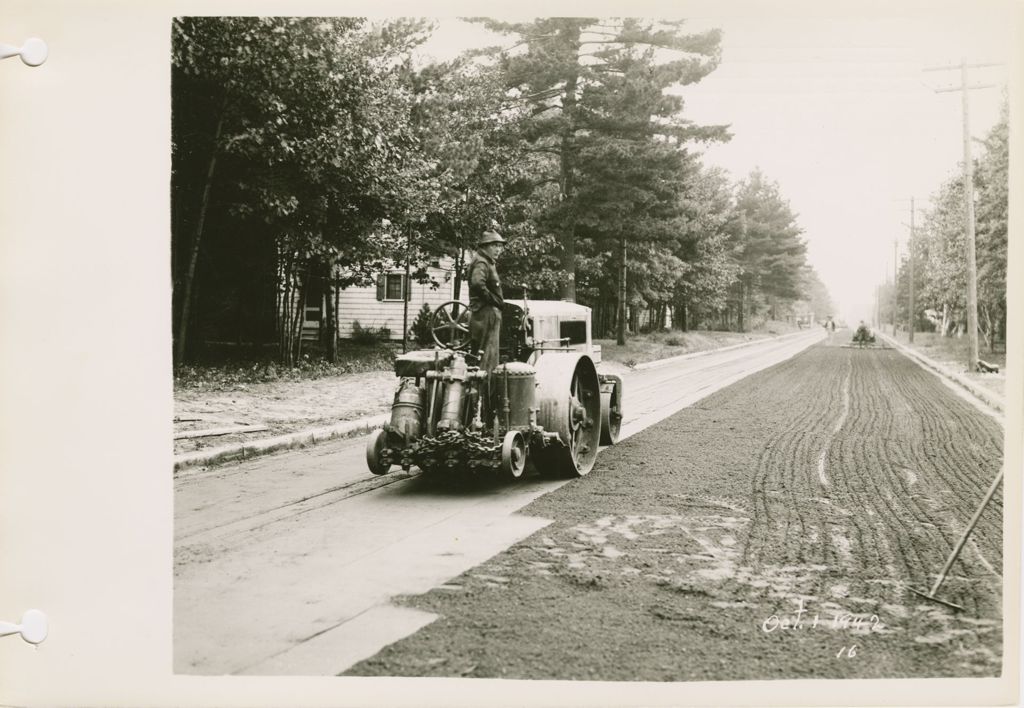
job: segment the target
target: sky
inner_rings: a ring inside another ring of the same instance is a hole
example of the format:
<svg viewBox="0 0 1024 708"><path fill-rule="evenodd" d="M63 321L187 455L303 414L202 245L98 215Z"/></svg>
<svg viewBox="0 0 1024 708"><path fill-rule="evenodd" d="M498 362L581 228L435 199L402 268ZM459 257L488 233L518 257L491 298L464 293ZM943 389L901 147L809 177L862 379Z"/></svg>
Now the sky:
<svg viewBox="0 0 1024 708"><path fill-rule="evenodd" d="M963 153L962 101L960 92L936 93L933 89L960 85L960 71L923 71L948 65L994 63L1000 66L969 69L969 81L997 86L968 92L971 136L981 140L997 121L1008 77L1015 18L1012 4L1005 2L817 2L733 3L719 2L680 2L669 6L674 17L686 18L691 32L717 28L723 31L721 64L701 82L678 89L685 101L683 116L699 124L728 124L734 137L727 143L701 147L704 163L725 168L738 180L757 168L777 184L798 218L808 249L808 260L825 283L837 304L836 314L848 320L870 319L876 286L892 276L895 242L898 259L905 255L909 236L910 198L914 196L918 223L942 182L960 176ZM442 21L424 51L443 59L464 47L497 44L500 38L455 19ZM971 145L976 158L982 149L975 140Z"/></svg>

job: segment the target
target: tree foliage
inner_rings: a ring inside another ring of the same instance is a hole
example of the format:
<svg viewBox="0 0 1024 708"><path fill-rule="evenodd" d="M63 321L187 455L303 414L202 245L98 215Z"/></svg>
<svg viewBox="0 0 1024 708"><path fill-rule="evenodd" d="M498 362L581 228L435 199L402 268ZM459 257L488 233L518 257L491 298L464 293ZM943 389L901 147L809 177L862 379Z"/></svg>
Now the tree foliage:
<svg viewBox="0 0 1024 708"><path fill-rule="evenodd" d="M962 178L959 174L948 179L932 197L932 207L926 214L922 226L917 230L914 249L915 317L920 327L927 309L943 335L966 331L967 324L966 299L967 286L964 188ZM1006 336L1007 238L1009 182L1008 107L1004 104L1001 118L984 139L984 152L977 158L974 171L976 250L979 322L979 330L991 347ZM905 313L909 302L909 260L903 264L899 274L898 293L900 311Z"/></svg>
<svg viewBox="0 0 1024 708"><path fill-rule="evenodd" d="M795 299L802 295L802 272L805 264L806 246L800 238L802 232L788 203L781 194L778 184L770 180L759 170L755 170L737 185L734 214L730 227L732 252L739 268L739 275L734 288L735 300L742 330L745 318L761 305L765 305L773 316L777 314L777 305L780 300Z"/></svg>
<svg viewBox="0 0 1024 708"><path fill-rule="evenodd" d="M305 306L324 304L321 332L329 352L336 345L337 293L346 286L366 284L384 267L406 267L422 283L430 279L429 264L445 256L454 260L456 294L465 255L483 229L497 225L509 242L500 268L511 295L577 298L595 308L595 333L616 326L638 328L640 313L684 327L705 323L743 324L743 317L821 289L807 273L799 226L777 186L758 172L734 187L725 173L702 166L695 145L729 137L725 126L697 126L687 119L678 87L698 81L714 69L719 59L719 32L686 33L685 23L626 19L550 18L521 23L477 21L516 40L512 47L471 52L447 62L423 63L416 49L431 33L431 24L406 18L373 23L359 18L183 17L172 28L172 189L176 340L179 361L191 337L189 326L242 317L271 318L285 363L299 359ZM273 301L251 309L245 283L258 273ZM1000 228L994 220L985 238L998 245ZM998 164L983 177L996 185Z"/></svg>
<svg viewBox="0 0 1024 708"><path fill-rule="evenodd" d="M506 91L521 106L518 124L523 153L541 157L533 185L547 197L538 225L557 239L562 276L560 294L563 299L576 300L577 242L589 236L581 232L593 206L594 172L602 158L622 162L632 151L657 149L651 145L655 136L669 137L673 146L694 139L720 139L727 135L723 127L697 127L682 117L683 98L667 89L697 81L715 68L718 60L718 31L686 35L683 22L648 22L635 19L545 18L523 23L478 19L488 29L516 37L515 45L496 53ZM582 252L583 265L596 254Z"/></svg>

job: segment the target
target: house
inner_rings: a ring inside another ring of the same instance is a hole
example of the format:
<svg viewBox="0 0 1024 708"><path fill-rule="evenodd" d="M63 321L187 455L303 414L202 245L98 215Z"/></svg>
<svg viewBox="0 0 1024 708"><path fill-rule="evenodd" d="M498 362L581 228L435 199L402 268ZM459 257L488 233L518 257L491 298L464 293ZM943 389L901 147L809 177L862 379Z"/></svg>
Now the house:
<svg viewBox="0 0 1024 708"><path fill-rule="evenodd" d="M429 275L440 287L434 288L431 283L421 283L412 278L406 279L404 267L394 267L377 276L375 285L363 287L353 286L342 290L338 297L338 337L345 340L352 337L354 323L358 322L362 328L376 330L387 328L391 340L401 341L405 330L411 327L424 302L433 309L446 302L454 300L455 260L448 257L432 263L427 269ZM325 292L312 292L307 295L303 324L303 339L317 340L322 317L326 311ZM462 282L460 300L468 303L468 283Z"/></svg>

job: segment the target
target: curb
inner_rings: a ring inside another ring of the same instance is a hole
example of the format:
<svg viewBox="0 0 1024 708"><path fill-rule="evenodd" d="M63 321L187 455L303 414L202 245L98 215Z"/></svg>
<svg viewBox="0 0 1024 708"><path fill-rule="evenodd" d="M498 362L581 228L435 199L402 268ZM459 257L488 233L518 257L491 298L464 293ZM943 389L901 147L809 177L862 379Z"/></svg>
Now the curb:
<svg viewBox="0 0 1024 708"><path fill-rule="evenodd" d="M178 455L174 459L174 471L186 468L223 463L235 460L243 460L280 450L296 448L338 438L351 437L366 433L384 424L389 418L389 414L380 414L372 417L343 422L330 426L306 430L259 440L223 446L209 450Z"/></svg>
<svg viewBox="0 0 1024 708"><path fill-rule="evenodd" d="M886 334L876 330L876 334L900 352L941 376L959 385L985 404L1001 413L1005 413L1005 400L997 394L975 383L962 374L958 373L899 342Z"/></svg>
<svg viewBox="0 0 1024 708"><path fill-rule="evenodd" d="M334 439L357 436L366 433L385 424L390 418L390 413L384 413L375 416L263 439L223 446L199 452L185 453L174 457L174 471L248 459L281 450L298 448ZM807 335L809 331L803 330L778 336L753 340L725 347L700 351L645 363L632 367L632 371L643 370L713 353L726 351L769 341L774 341L797 335Z"/></svg>
<svg viewBox="0 0 1024 708"><path fill-rule="evenodd" d="M704 350L675 356L644 363L638 364L630 369L634 371L639 371L657 367L714 353L718 353L766 342L781 340L790 337L794 337L798 335L808 335L812 330L800 330L800 331L764 338L752 340L724 347Z"/></svg>

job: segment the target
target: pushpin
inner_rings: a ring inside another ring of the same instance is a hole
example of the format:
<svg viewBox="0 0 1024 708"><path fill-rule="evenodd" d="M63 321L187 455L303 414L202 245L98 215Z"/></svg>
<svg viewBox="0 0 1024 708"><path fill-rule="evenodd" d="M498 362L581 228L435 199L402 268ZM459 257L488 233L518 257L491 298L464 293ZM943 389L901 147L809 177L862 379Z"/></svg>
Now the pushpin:
<svg viewBox="0 0 1024 708"><path fill-rule="evenodd" d="M31 609L23 614L20 624L16 624L0 621L0 636L5 636L13 634L20 634L23 640L36 646L45 640L48 632L48 622L46 614L39 610Z"/></svg>
<svg viewBox="0 0 1024 708"><path fill-rule="evenodd" d="M34 67L42 64L46 61L48 54L48 49L46 44L42 40L35 38L31 38L26 40L21 48L0 43L0 59L3 59L14 56L20 56L22 60L26 65Z"/></svg>

